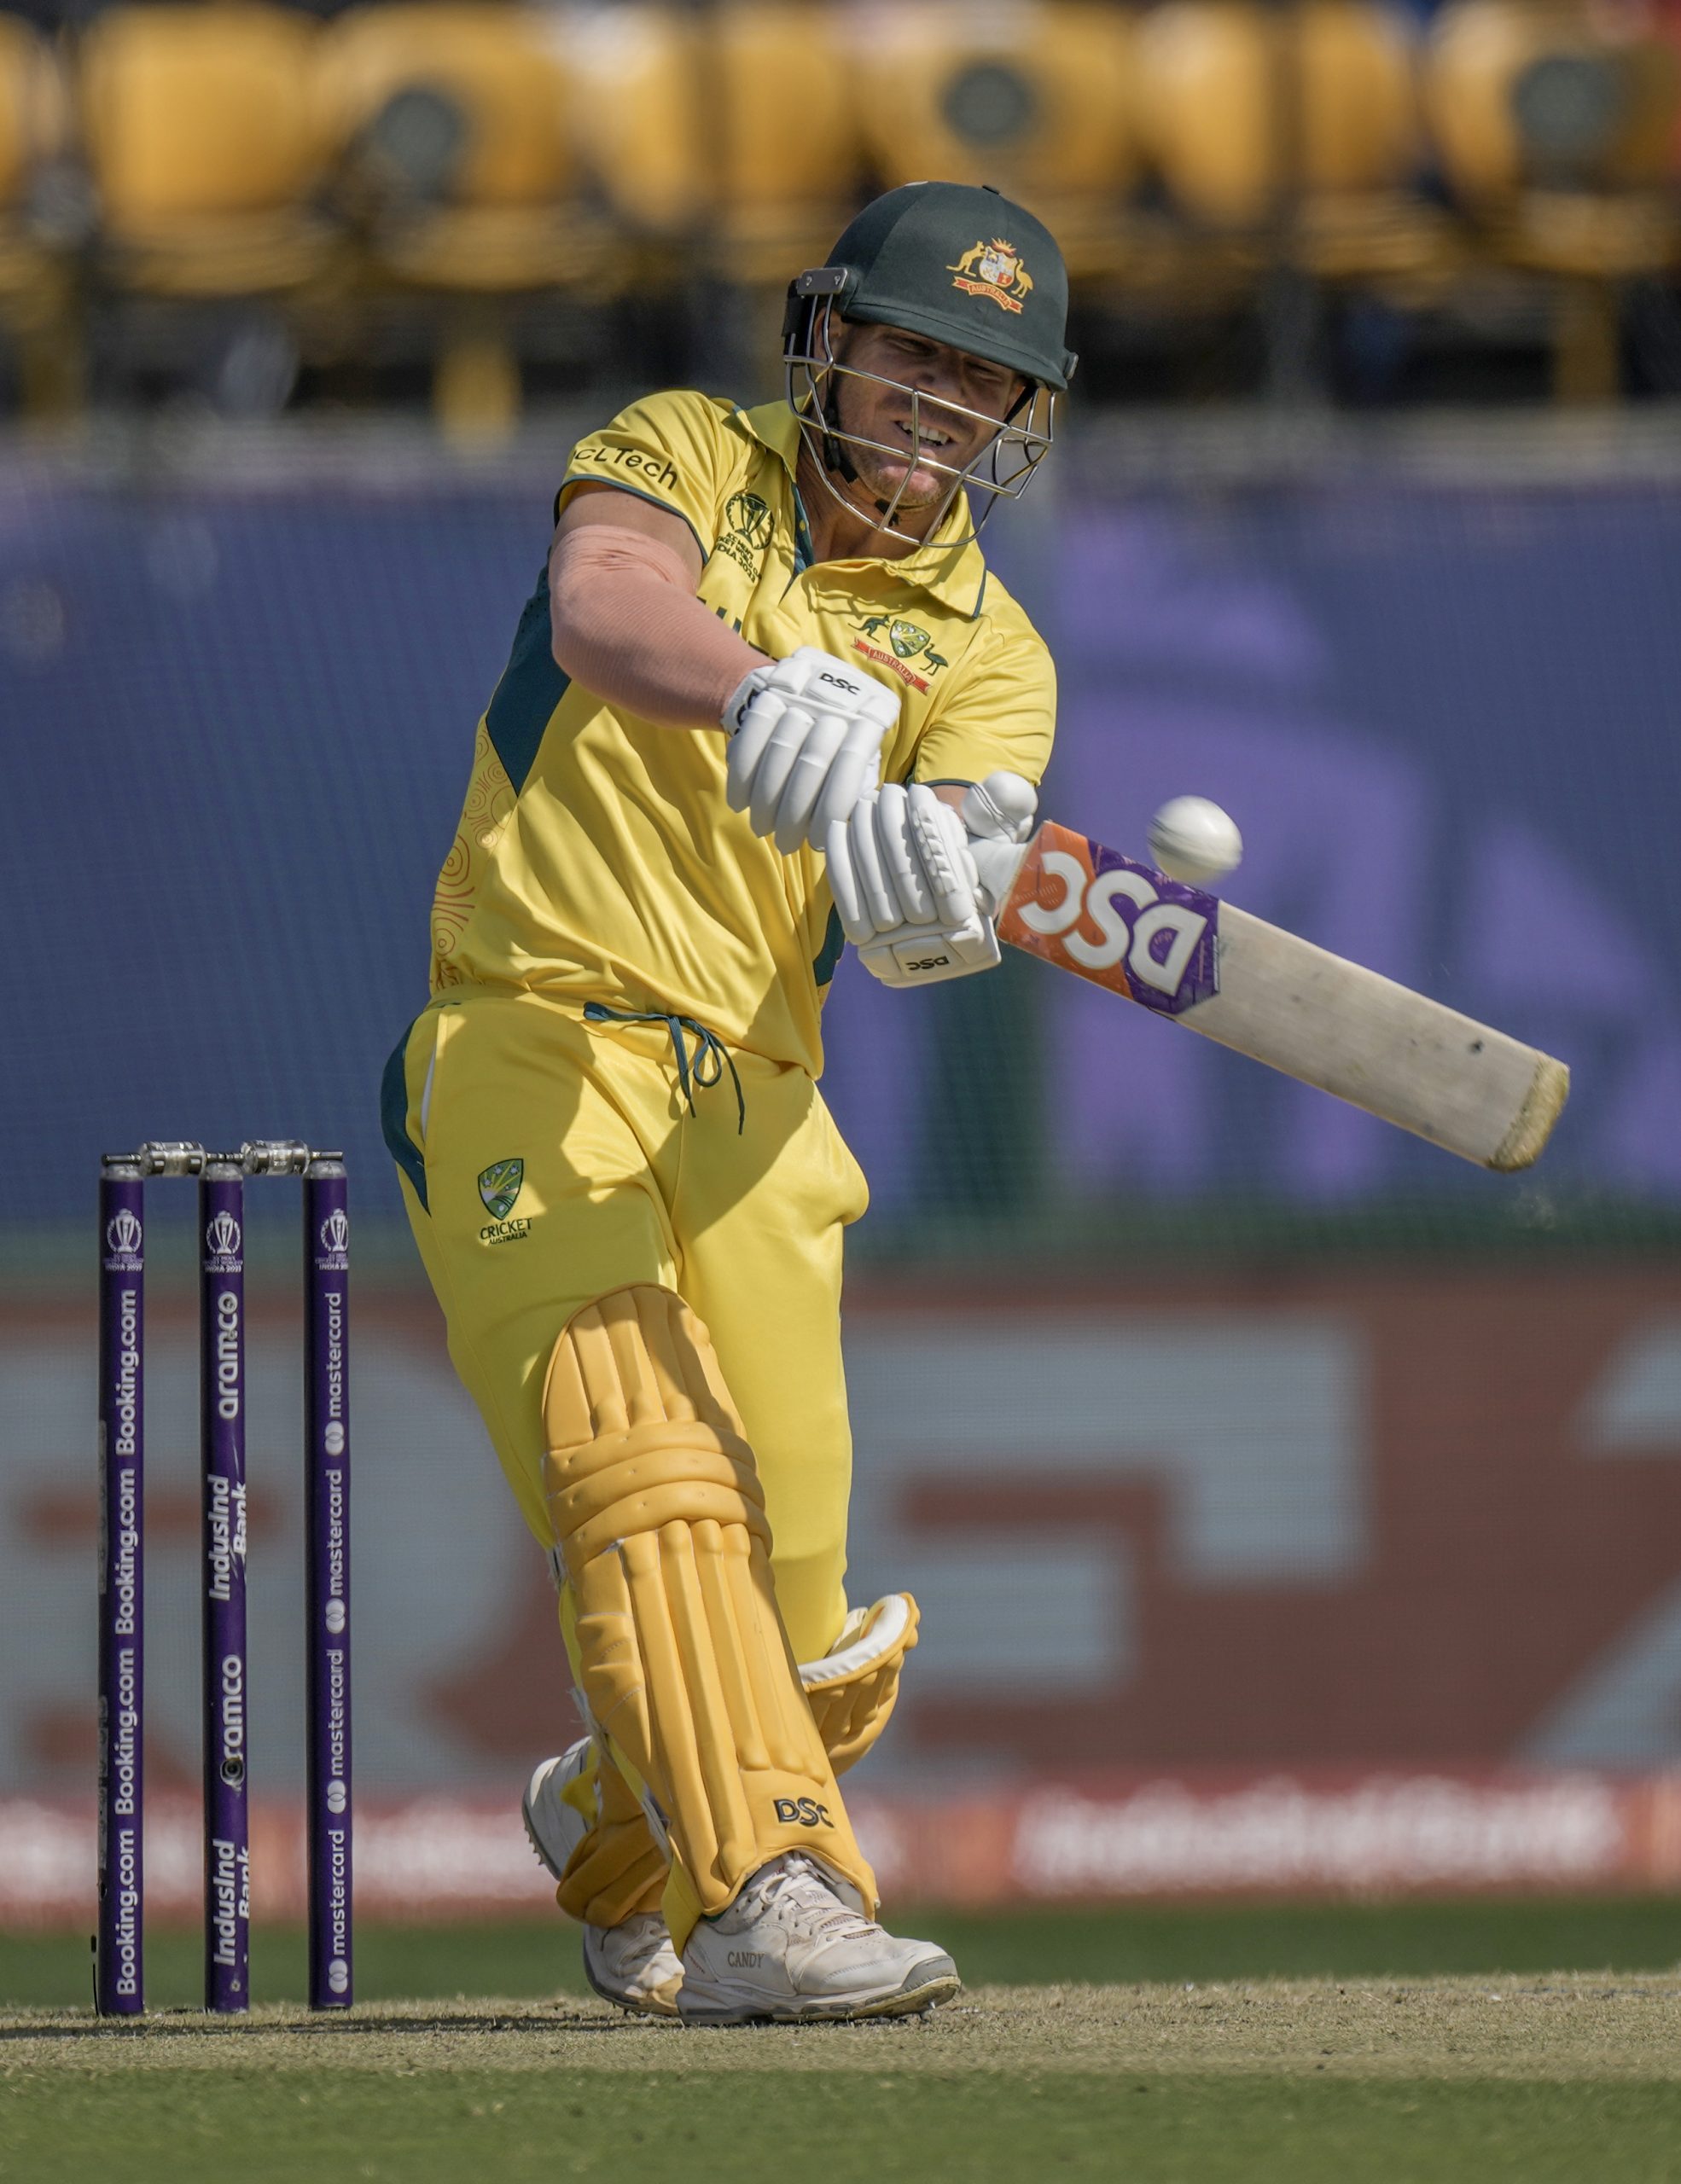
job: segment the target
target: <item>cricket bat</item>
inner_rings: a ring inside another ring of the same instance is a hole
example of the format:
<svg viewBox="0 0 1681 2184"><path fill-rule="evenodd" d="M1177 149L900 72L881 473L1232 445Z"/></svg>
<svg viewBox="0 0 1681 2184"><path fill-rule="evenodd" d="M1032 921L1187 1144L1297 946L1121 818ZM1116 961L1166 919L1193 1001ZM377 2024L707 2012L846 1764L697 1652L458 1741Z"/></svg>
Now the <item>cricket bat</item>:
<svg viewBox="0 0 1681 2184"><path fill-rule="evenodd" d="M1540 1155L1568 1095L1569 1070L1557 1060L1067 828L1047 822L1024 845L971 840L986 894L994 904L998 938L1488 1169L1505 1172L1526 1169Z"/></svg>

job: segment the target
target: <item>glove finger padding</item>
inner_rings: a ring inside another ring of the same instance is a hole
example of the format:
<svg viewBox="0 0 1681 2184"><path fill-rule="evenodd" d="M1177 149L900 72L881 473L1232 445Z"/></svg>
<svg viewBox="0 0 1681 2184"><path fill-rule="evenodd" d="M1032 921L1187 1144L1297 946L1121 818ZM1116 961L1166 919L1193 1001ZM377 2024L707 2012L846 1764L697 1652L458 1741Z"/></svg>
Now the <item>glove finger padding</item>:
<svg viewBox="0 0 1681 2184"><path fill-rule="evenodd" d="M899 906L900 923L928 924L935 921L935 900L922 867L919 847L910 826L910 811L913 791L892 784L881 791L875 806L876 840L883 868Z"/></svg>
<svg viewBox="0 0 1681 2184"><path fill-rule="evenodd" d="M906 825L933 905L933 921L948 928L965 925L977 915L975 870L958 813L924 785L915 785L907 793Z"/></svg>
<svg viewBox="0 0 1681 2184"><path fill-rule="evenodd" d="M772 835L779 850L789 855L804 839L806 826L832 763L846 739L847 723L842 716L828 712L809 713L795 706L783 713L759 764L748 816L756 833Z"/></svg>
<svg viewBox="0 0 1681 2184"><path fill-rule="evenodd" d="M877 798L859 804L850 821L830 826L825 841L828 875L846 939L859 946L902 921L899 903L882 868L876 834Z"/></svg>
<svg viewBox="0 0 1681 2184"><path fill-rule="evenodd" d="M880 746L884 731L874 717L852 722L844 741L831 764L810 813L806 834L815 846L824 839L829 825L851 815L864 798L875 793L880 782Z"/></svg>
<svg viewBox="0 0 1681 2184"><path fill-rule="evenodd" d="M894 1709L904 1656L916 1644L920 1611L909 1594L892 1594L878 1601L860 1618L852 1618L830 1651L816 1661L801 1664L799 1673L833 1769L837 1777L849 1769L877 1740Z"/></svg>
<svg viewBox="0 0 1681 2184"><path fill-rule="evenodd" d="M825 840L829 878L843 930L871 974L887 985L901 986L934 983L993 967L1000 957L990 914L980 902L974 861L959 815L926 785L887 786L860 805L847 825L829 828Z"/></svg>
<svg viewBox="0 0 1681 2184"><path fill-rule="evenodd" d="M726 761L726 798L732 809L747 812L755 833L774 836L778 848L788 855L805 841L821 848L832 823L849 817L861 798L872 793L880 778L880 748L899 719L900 701L896 693L837 657L804 646L784 659L746 677L724 709L721 722L730 739Z"/></svg>
<svg viewBox="0 0 1681 2184"><path fill-rule="evenodd" d="M645 1787L673 1855L666 1914L679 1950L697 1918L726 1909L747 1877L779 1852L797 1849L821 1859L873 1914L875 1879L855 1841L787 1642L771 1583L769 1528L755 1465L701 1322L672 1291L640 1284L603 1297L573 1316L555 1347L544 1394L546 1500L575 1602L576 1671L593 1726Z"/></svg>
<svg viewBox="0 0 1681 2184"><path fill-rule="evenodd" d="M756 772L766 746L789 701L782 692L759 688L751 692L746 704L732 706L724 717L727 726L734 712L739 714L739 723L731 731L726 755L726 800L734 810L745 810L750 804Z"/></svg>

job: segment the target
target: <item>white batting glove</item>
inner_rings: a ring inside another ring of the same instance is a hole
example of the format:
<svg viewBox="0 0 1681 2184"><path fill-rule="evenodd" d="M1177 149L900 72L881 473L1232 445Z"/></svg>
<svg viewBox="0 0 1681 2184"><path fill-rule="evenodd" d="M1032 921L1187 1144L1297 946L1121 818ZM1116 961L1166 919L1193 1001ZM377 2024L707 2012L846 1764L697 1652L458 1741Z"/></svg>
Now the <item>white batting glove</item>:
<svg viewBox="0 0 1681 2184"><path fill-rule="evenodd" d="M750 672L727 704L721 721L729 736L726 793L731 810L747 812L754 832L772 837L778 851L789 855L804 841L821 850L833 825L845 822L880 781L880 747L899 721L899 698L881 683L838 658L804 646L786 658Z"/></svg>
<svg viewBox="0 0 1681 2184"><path fill-rule="evenodd" d="M1033 831L1038 805L1037 791L1022 775L999 770L967 789L961 807L962 819L978 876L980 900L984 909L995 918L1006 901L1026 854L1026 846Z"/></svg>
<svg viewBox="0 0 1681 2184"><path fill-rule="evenodd" d="M869 972L886 985L900 987L933 984L993 967L1001 960L992 923L978 900L976 872L959 815L926 786L887 786L858 806L850 820L830 826L825 844L829 880L844 930Z"/></svg>

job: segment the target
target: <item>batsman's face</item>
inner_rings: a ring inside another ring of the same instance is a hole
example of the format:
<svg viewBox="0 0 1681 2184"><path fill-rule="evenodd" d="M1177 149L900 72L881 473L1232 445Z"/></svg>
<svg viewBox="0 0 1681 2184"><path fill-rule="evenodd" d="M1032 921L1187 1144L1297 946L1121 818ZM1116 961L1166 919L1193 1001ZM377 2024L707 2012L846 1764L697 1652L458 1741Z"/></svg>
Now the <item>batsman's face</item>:
<svg viewBox="0 0 1681 2184"><path fill-rule="evenodd" d="M1025 381L1007 369L904 328L856 323L840 328L835 345L836 359L869 379L837 375L836 404L840 428L879 447L847 449L870 501L891 502L897 494L902 512L932 508L950 495L952 470L961 470L983 450L1024 392Z"/></svg>

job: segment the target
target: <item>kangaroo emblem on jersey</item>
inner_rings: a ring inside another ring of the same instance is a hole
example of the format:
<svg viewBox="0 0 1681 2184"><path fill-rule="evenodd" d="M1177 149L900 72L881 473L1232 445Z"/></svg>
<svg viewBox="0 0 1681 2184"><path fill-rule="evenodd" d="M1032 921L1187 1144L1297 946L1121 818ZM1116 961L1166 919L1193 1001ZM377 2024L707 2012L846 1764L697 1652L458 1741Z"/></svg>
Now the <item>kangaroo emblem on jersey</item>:
<svg viewBox="0 0 1681 2184"><path fill-rule="evenodd" d="M910 660L920 653L926 653L922 665L931 672L950 663L934 649L930 634L912 622L884 616L870 616L861 624L864 636L874 638L885 628L893 654L900 660Z"/></svg>
<svg viewBox="0 0 1681 2184"><path fill-rule="evenodd" d="M979 241L947 270L956 276L951 286L972 295L988 296L1006 311L1019 314L1034 284L1014 245L1003 239L994 238L991 241Z"/></svg>

